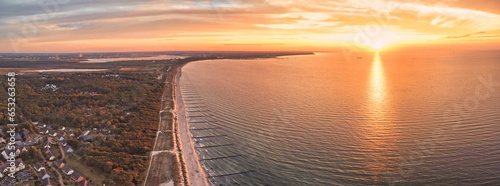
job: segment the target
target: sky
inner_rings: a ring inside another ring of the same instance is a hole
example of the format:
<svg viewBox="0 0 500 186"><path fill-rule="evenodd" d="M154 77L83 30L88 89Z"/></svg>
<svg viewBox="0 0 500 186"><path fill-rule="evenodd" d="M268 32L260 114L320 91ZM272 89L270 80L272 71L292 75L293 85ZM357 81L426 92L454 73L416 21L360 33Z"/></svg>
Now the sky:
<svg viewBox="0 0 500 186"><path fill-rule="evenodd" d="M500 49L500 0L372 0L368 1L356 0L1 0L0 5L0 53L19 52L103 52L136 51L213 51L217 50L230 51L326 51L350 48L378 50L412 46L439 46L443 48Z"/></svg>

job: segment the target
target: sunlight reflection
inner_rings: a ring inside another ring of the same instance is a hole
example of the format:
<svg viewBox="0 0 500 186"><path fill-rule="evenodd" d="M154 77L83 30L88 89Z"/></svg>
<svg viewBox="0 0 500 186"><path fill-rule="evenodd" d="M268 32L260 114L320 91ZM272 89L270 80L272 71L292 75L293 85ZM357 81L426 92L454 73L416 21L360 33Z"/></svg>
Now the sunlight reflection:
<svg viewBox="0 0 500 186"><path fill-rule="evenodd" d="M378 113L383 105L383 104L385 97L385 82L384 73L382 65L380 58L379 52L376 52L372 66L371 73L371 85L370 83L371 89L370 91L371 95L371 102L372 111L377 111Z"/></svg>
<svg viewBox="0 0 500 186"><path fill-rule="evenodd" d="M390 138L392 131L389 120L387 104L388 106L386 88L385 75L383 66L379 52L376 52L372 63L371 72L369 77L368 96L368 107L367 114L369 119L365 128L366 130L363 137L365 140L365 147L367 151L366 168L374 176L373 178L376 182L381 181L380 176L386 171L389 164L387 157L383 154L391 149L392 144Z"/></svg>

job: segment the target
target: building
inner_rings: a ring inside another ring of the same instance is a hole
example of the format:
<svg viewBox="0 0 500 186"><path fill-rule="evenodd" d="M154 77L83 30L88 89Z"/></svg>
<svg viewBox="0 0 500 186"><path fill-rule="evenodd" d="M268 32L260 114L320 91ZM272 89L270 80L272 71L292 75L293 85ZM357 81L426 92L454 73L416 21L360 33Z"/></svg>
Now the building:
<svg viewBox="0 0 500 186"><path fill-rule="evenodd" d="M11 149L7 148L6 148L1 154L5 160L6 160L10 158L10 154L12 153L16 156L15 157L19 156L19 155L21 152L22 151L18 148Z"/></svg>
<svg viewBox="0 0 500 186"><path fill-rule="evenodd" d="M76 138L79 139L90 134L90 130L85 130Z"/></svg>
<svg viewBox="0 0 500 186"><path fill-rule="evenodd" d="M82 177L79 173L75 172L74 171L71 175L72 180L76 182L80 182L86 179L83 178L85 177Z"/></svg>
<svg viewBox="0 0 500 186"><path fill-rule="evenodd" d="M16 182L17 181L13 178L7 176L3 181L2 179L1 185L4 186L14 186Z"/></svg>
<svg viewBox="0 0 500 186"><path fill-rule="evenodd" d="M59 125L58 130L63 131L67 128L64 126L60 126Z"/></svg>
<svg viewBox="0 0 500 186"><path fill-rule="evenodd" d="M22 141L26 141L30 136L29 131L27 129L23 128L23 130L22 128L20 132L20 136L22 140Z"/></svg>
<svg viewBox="0 0 500 186"><path fill-rule="evenodd" d="M57 133L55 130L49 130L48 135L54 137L58 134Z"/></svg>
<svg viewBox="0 0 500 186"><path fill-rule="evenodd" d="M41 134L46 134L50 131L49 130L45 128L41 128L39 132Z"/></svg>
<svg viewBox="0 0 500 186"><path fill-rule="evenodd" d="M43 153L48 154L46 153L50 152L50 148L48 148L44 147L42 150Z"/></svg>
<svg viewBox="0 0 500 186"><path fill-rule="evenodd" d="M75 151L69 146L67 146L63 148L66 153L71 153Z"/></svg>
<svg viewBox="0 0 500 186"><path fill-rule="evenodd" d="M24 170L20 172L19 172L16 177L17 181L19 182L30 181L28 180L34 179L34 178L29 171L25 170Z"/></svg>
<svg viewBox="0 0 500 186"><path fill-rule="evenodd" d="M23 142L19 141L16 141L15 144L18 150L19 148L20 152L20 153L25 152L28 150Z"/></svg>
<svg viewBox="0 0 500 186"><path fill-rule="evenodd" d="M36 137L34 138L33 138L25 143L25 145L29 146L33 146L39 143L41 139L40 137Z"/></svg>
<svg viewBox="0 0 500 186"><path fill-rule="evenodd" d="M53 186L51 183L50 178L45 178L47 179L42 179L42 185L45 186Z"/></svg>
<svg viewBox="0 0 500 186"><path fill-rule="evenodd" d="M4 176L10 173L10 166L8 162L4 163L0 166L0 178L6 177Z"/></svg>
<svg viewBox="0 0 500 186"><path fill-rule="evenodd" d="M42 164L41 164L38 162L34 164L34 167L37 172L39 172L43 169L44 170L45 169Z"/></svg>
<svg viewBox="0 0 500 186"><path fill-rule="evenodd" d="M87 180L83 180L83 181L79 183L79 186L89 186L89 182Z"/></svg>
<svg viewBox="0 0 500 186"><path fill-rule="evenodd" d="M55 160L54 163L54 167L59 168L63 168L65 165L63 161L61 160Z"/></svg>
<svg viewBox="0 0 500 186"><path fill-rule="evenodd" d="M42 148L46 149L46 148L50 149L52 144L48 139L44 147Z"/></svg>
<svg viewBox="0 0 500 186"><path fill-rule="evenodd" d="M38 123L37 126L38 127L41 129L45 128L48 126L46 124L42 123Z"/></svg>
<svg viewBox="0 0 500 186"><path fill-rule="evenodd" d="M15 160L14 165L14 171L12 172L11 169L10 162L6 162L1 165L0 168L0 178L2 178L9 174L9 173L14 173L18 172L24 169L25 169L25 165L22 159L19 158Z"/></svg>
<svg viewBox="0 0 500 186"><path fill-rule="evenodd" d="M21 158L17 158L19 159L16 159L15 164L15 168L16 166L15 171L17 172L26 168L24 167L26 166Z"/></svg>
<svg viewBox="0 0 500 186"><path fill-rule="evenodd" d="M65 139L61 136L63 135L57 134L58 135L54 138L59 141L61 141Z"/></svg>
<svg viewBox="0 0 500 186"><path fill-rule="evenodd" d="M74 169L73 171L70 167L66 166L62 168L62 172L67 175L72 175L74 171Z"/></svg>
<svg viewBox="0 0 500 186"><path fill-rule="evenodd" d="M83 139L84 142L92 142L94 139L94 137L92 136L84 136Z"/></svg>
<svg viewBox="0 0 500 186"><path fill-rule="evenodd" d="M49 161L52 161L56 159L56 158L51 151L50 151L46 153L46 156Z"/></svg>
<svg viewBox="0 0 500 186"><path fill-rule="evenodd" d="M43 179L47 179L51 177L50 176L45 169L43 169L38 173L38 177L43 180Z"/></svg>
<svg viewBox="0 0 500 186"><path fill-rule="evenodd" d="M67 139L66 141L65 139L61 141L61 145L64 147L68 146L67 145Z"/></svg>
<svg viewBox="0 0 500 186"><path fill-rule="evenodd" d="M17 132L15 134L15 141L22 141L21 135Z"/></svg>

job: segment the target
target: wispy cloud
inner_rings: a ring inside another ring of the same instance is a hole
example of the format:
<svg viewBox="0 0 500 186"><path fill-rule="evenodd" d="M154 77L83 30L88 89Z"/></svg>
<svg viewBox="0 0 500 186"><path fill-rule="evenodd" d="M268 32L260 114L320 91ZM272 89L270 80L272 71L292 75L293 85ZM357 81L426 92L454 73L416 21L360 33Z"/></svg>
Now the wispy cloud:
<svg viewBox="0 0 500 186"><path fill-rule="evenodd" d="M374 0L369 2L360 0L256 0L251 1L235 0L144 0L103 1L99 0L73 1L61 5L49 12L35 0L18 1L6 0L0 2L0 51L7 52L12 51L11 40L7 35L13 33L28 41L22 43L21 51L54 51L63 49L78 51L94 48L93 43L105 44L109 49L130 41L139 42L134 45L139 50L167 50L171 48L187 50L209 46L220 46L222 50L228 50L236 45L228 45L227 42L242 44L248 43L249 50L256 43L263 43L258 46L269 46L279 43L288 46L310 46L318 44L327 47L332 47L341 42L345 42L345 36L360 31L353 28L362 28L371 25L382 25L386 32L399 35L390 38L419 38L412 41L435 39L439 36L448 39L457 38L479 39L483 40L487 38L495 40L496 34L486 35L476 33L500 29L500 7L492 8L496 4L490 0L473 0L458 1L448 0L439 2L427 0ZM23 28L37 28L36 34L24 34ZM42 21L33 21L35 17L41 17L49 15L49 19Z"/></svg>

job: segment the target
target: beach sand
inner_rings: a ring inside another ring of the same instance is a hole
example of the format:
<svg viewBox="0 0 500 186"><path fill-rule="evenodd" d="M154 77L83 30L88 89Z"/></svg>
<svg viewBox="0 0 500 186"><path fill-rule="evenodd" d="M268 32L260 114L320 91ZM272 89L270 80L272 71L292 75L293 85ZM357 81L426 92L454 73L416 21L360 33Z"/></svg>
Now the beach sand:
<svg viewBox="0 0 500 186"><path fill-rule="evenodd" d="M209 185L205 171L202 167L197 154L195 150L193 140L189 128L188 120L183 101L180 88L180 83L181 69L184 64L172 64L167 71L160 113L160 118L157 135L155 141L144 184L145 186L166 185L178 185L182 186L186 185L199 186Z"/></svg>
<svg viewBox="0 0 500 186"><path fill-rule="evenodd" d="M200 163L199 158L195 149L193 139L189 127L187 113L185 109L184 102L182 98L180 86L180 81L181 71L182 65L177 69L175 81L174 79L175 92L174 97L175 95L175 108L173 112L177 119L178 133L181 151L184 161L184 165L187 170L187 180L189 185L198 186L209 185L207 177L205 171Z"/></svg>

